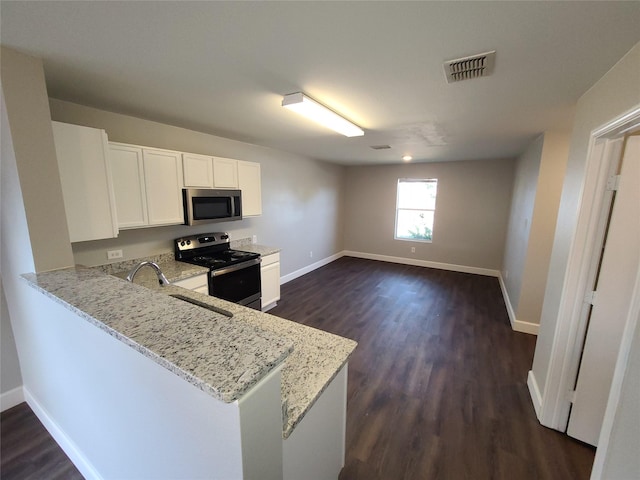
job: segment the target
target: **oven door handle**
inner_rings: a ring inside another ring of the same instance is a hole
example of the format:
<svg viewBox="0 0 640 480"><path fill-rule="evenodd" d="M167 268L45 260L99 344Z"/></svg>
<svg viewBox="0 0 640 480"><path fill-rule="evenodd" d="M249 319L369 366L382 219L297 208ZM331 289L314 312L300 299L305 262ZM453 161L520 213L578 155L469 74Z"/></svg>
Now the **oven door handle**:
<svg viewBox="0 0 640 480"><path fill-rule="evenodd" d="M254 259L245 261L241 263L234 265L221 269L211 271L211 276L214 277L220 276L229 273L250 267L257 264L261 263L261 257Z"/></svg>

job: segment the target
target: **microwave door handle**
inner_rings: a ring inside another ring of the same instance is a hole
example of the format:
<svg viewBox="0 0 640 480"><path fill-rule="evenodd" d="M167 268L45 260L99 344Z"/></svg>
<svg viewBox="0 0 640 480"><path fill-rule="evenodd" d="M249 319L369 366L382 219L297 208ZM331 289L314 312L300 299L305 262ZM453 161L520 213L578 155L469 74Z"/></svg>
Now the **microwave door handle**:
<svg viewBox="0 0 640 480"><path fill-rule="evenodd" d="M236 216L235 208L235 204L233 195L230 195L229 198L231 206L231 216L234 217Z"/></svg>

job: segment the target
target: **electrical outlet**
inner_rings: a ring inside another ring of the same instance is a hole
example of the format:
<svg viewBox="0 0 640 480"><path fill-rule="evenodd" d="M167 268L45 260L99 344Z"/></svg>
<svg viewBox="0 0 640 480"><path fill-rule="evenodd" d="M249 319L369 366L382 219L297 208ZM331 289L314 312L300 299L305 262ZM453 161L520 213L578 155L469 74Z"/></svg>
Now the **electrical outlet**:
<svg viewBox="0 0 640 480"><path fill-rule="evenodd" d="M313 258L313 253L311 250L309 254L310 258Z"/></svg>
<svg viewBox="0 0 640 480"><path fill-rule="evenodd" d="M508 279L509 278L509 274L508 270L505 270L505 279Z"/></svg>
<svg viewBox="0 0 640 480"><path fill-rule="evenodd" d="M120 250L115 250L107 251L107 258L110 259L115 259L122 258L123 256L123 252L120 248Z"/></svg>
<svg viewBox="0 0 640 480"><path fill-rule="evenodd" d="M411 253L415 253L415 247L411 247Z"/></svg>
<svg viewBox="0 0 640 480"><path fill-rule="evenodd" d="M252 238L252 242L253 244L257 244L257 235L253 235Z"/></svg>

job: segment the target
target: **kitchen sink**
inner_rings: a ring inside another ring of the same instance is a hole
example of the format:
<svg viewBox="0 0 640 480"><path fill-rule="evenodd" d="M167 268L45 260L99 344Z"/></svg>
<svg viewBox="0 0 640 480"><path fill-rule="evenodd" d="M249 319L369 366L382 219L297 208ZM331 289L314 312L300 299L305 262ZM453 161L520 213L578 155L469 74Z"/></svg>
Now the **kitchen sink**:
<svg viewBox="0 0 640 480"><path fill-rule="evenodd" d="M206 309L216 313L218 313L229 318L233 317L233 313L228 311L197 300L193 299L189 297L178 294L172 294L169 296L186 302Z"/></svg>

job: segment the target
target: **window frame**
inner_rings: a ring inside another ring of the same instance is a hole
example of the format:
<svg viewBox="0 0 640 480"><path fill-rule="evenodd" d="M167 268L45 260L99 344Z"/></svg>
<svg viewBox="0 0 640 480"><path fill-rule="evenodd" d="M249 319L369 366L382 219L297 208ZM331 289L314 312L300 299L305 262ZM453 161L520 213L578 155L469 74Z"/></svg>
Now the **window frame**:
<svg viewBox="0 0 640 480"><path fill-rule="evenodd" d="M394 236L394 240L427 243L433 243L435 228L435 215L437 204L437 194L438 178L398 178L396 185L396 200L395 213ZM433 212L433 221L431 231L431 239L409 238L398 237L398 219L400 210L407 211L429 211ZM399 208L400 192L400 183L435 183L436 189L436 197L434 200L434 204L433 209L425 208Z"/></svg>

